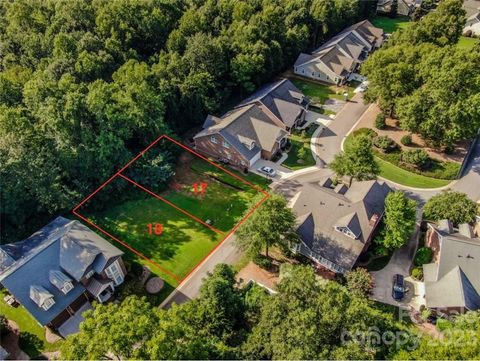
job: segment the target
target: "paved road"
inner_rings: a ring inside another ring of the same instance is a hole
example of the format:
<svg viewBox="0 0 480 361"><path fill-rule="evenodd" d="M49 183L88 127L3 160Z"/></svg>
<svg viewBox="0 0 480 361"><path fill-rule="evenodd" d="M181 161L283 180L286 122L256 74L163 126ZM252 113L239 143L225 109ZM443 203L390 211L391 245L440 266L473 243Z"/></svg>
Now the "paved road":
<svg viewBox="0 0 480 361"><path fill-rule="evenodd" d="M234 243L235 239L235 235L232 235L224 241L188 278L184 280L180 286L162 303L161 307L168 308L174 303L180 304L190 300L198 296L200 287L203 279L207 276L208 272L211 272L218 263L236 264L240 259L243 254L236 248Z"/></svg>
<svg viewBox="0 0 480 361"><path fill-rule="evenodd" d="M363 104L363 97L362 93L357 93L342 109L328 127L323 131L318 139L317 153L318 157L322 159L322 161L328 164L333 160L335 154L339 152L341 148L341 144L343 139L348 133L367 109L370 104Z"/></svg>

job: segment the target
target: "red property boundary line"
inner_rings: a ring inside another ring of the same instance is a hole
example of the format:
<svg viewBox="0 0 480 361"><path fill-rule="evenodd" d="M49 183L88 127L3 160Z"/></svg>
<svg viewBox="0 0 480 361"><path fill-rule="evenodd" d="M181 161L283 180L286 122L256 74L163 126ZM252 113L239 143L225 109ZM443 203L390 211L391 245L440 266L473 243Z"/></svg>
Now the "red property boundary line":
<svg viewBox="0 0 480 361"><path fill-rule="evenodd" d="M252 215L255 210L269 198L269 193L257 186L238 176L232 172L216 164L200 154L166 135L161 135L120 169L106 181L77 205L73 208L72 213L93 227L128 249L154 266L164 273L174 278L180 284L188 277L213 253ZM180 279L180 278L141 253L126 243L117 238L79 213L78 210L81 207L118 176L131 183L145 192L174 208L191 218L214 231L225 236L187 275ZM249 211L227 234L213 227L169 201L137 183L121 173L125 170L142 156L162 139L166 139L187 151L206 161L224 172L246 184L263 194L265 196L253 207Z"/></svg>

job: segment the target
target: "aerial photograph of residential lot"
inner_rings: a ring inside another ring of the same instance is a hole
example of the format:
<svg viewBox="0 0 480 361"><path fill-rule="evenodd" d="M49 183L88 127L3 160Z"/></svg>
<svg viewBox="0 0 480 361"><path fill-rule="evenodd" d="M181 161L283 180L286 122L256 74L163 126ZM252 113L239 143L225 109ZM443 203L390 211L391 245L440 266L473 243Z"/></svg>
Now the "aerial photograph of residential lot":
<svg viewBox="0 0 480 361"><path fill-rule="evenodd" d="M480 0L352 0L347 2L336 0L115 0L7 0L0 3L0 360L56 359L65 360L130 359L143 360L242 359L263 360L413 360L480 360L480 15Z"/></svg>

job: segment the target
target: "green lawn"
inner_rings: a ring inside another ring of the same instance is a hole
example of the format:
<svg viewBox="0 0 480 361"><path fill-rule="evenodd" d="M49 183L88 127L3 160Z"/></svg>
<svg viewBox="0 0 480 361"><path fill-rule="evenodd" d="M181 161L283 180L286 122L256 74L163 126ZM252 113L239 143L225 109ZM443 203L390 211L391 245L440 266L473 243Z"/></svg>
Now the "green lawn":
<svg viewBox="0 0 480 361"><path fill-rule="evenodd" d="M445 186L449 184L451 180L438 179L427 177L414 173L408 171L404 169L398 167L377 157L375 157L380 167L380 176L396 183L411 187L418 188L436 188Z"/></svg>
<svg viewBox="0 0 480 361"><path fill-rule="evenodd" d="M392 18L381 16L377 16L372 20L372 24L377 27L381 28L387 33L393 33L394 31L408 27L410 25L410 21L408 17L402 17Z"/></svg>
<svg viewBox="0 0 480 361"><path fill-rule="evenodd" d="M461 36L457 45L460 48L471 49L477 44L480 42L480 39L478 38L471 38L463 36L462 37Z"/></svg>
<svg viewBox="0 0 480 361"><path fill-rule="evenodd" d="M150 187L151 190L181 209L214 227L213 230L186 215L180 210L146 193L121 179L116 179L94 197L99 203L103 196L102 192L108 192L112 189L119 189L123 182L122 193L127 197L126 201L111 206L102 211L93 210L94 202L81 211L82 215L92 219L95 223L117 238L159 265L162 269L157 268L133 252L126 250L126 256L128 260L145 264L166 281L165 296L212 250L241 219L250 208L265 196L257 190L204 161L195 159L180 165L170 183L170 189ZM194 194L192 183L204 183L209 184L204 194ZM252 174L246 175L248 181L266 186L265 178ZM148 224L162 224L162 231L159 235L149 231Z"/></svg>
<svg viewBox="0 0 480 361"><path fill-rule="evenodd" d="M333 85L324 85L306 80L302 80L297 78L290 79L294 84L300 90L308 97L312 100L314 104L320 105L325 103L329 99L333 99L344 100L344 96L343 94L346 90L348 93L348 99L352 98L354 94L353 91L356 88L349 86L344 86L340 87Z"/></svg>
<svg viewBox="0 0 480 361"><path fill-rule="evenodd" d="M0 301L0 314L4 315L7 319L14 321L20 329L21 333L21 348L32 358L37 358L44 351L54 351L59 348L61 341L51 344L46 341L45 336L45 331L23 306L13 307L9 306L3 301L3 297L7 294L7 290L1 290L0 293L1 300Z"/></svg>
<svg viewBox="0 0 480 361"><path fill-rule="evenodd" d="M316 164L314 157L311 151L310 144L311 137L314 132L318 127L318 125L309 127L309 129L303 132L297 131L291 134L290 139L291 145L290 149L288 153L288 158L281 165L285 167L294 170L300 169L313 166ZM301 148L305 149L305 156L303 160L299 164L299 158L298 153Z"/></svg>

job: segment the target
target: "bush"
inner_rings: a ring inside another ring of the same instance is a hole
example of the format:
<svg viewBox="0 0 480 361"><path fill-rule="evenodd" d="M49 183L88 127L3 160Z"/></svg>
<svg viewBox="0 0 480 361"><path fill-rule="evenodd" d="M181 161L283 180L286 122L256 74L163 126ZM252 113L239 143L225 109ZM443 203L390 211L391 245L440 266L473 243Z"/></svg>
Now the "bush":
<svg viewBox="0 0 480 361"><path fill-rule="evenodd" d="M307 152L306 154L306 149L303 147L302 147L298 150L297 155L297 157L300 159L304 160L306 158Z"/></svg>
<svg viewBox="0 0 480 361"><path fill-rule="evenodd" d="M385 129L386 125L386 118L384 114L382 113L381 113L377 115L375 121L375 127L380 130L383 129Z"/></svg>
<svg viewBox="0 0 480 361"><path fill-rule="evenodd" d="M272 265L272 261L270 258L260 254L254 256L252 261L257 265L262 268L266 270L268 270L270 269Z"/></svg>
<svg viewBox="0 0 480 361"><path fill-rule="evenodd" d="M449 320L442 318L438 318L436 324L436 328L440 331L444 331L448 329L452 328L452 324Z"/></svg>
<svg viewBox="0 0 480 361"><path fill-rule="evenodd" d="M0 315L0 336L4 336L8 333L9 329L8 321L4 315Z"/></svg>
<svg viewBox="0 0 480 361"><path fill-rule="evenodd" d="M432 259L433 253L432 249L428 247L423 247L418 249L415 255L414 262L415 266L421 266L425 264L430 263Z"/></svg>
<svg viewBox="0 0 480 361"><path fill-rule="evenodd" d="M418 168L423 168L429 163L430 159L427 153L422 149L415 149L417 150L412 150L403 152L401 157L403 162L410 164Z"/></svg>
<svg viewBox="0 0 480 361"><path fill-rule="evenodd" d="M373 139L374 137L378 135L378 133L372 129L368 128L361 128L356 130L352 133L354 137L362 135L365 135Z"/></svg>
<svg viewBox="0 0 480 361"><path fill-rule="evenodd" d="M421 281L423 278L423 268L421 267L414 267L411 272L411 276L415 279Z"/></svg>
<svg viewBox="0 0 480 361"><path fill-rule="evenodd" d="M364 297L368 296L371 292L373 287L373 280L371 274L364 268L358 268L353 271L347 272L346 276L347 286L348 290L355 295L360 297Z"/></svg>
<svg viewBox="0 0 480 361"><path fill-rule="evenodd" d="M406 146L410 146L412 143L412 136L409 134L402 136L401 141L400 139L401 144L402 144Z"/></svg>
<svg viewBox="0 0 480 361"><path fill-rule="evenodd" d="M395 148L395 142L387 136L378 136L373 139L373 144L378 148L386 152L391 150Z"/></svg>

